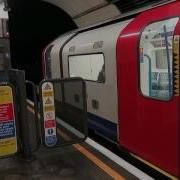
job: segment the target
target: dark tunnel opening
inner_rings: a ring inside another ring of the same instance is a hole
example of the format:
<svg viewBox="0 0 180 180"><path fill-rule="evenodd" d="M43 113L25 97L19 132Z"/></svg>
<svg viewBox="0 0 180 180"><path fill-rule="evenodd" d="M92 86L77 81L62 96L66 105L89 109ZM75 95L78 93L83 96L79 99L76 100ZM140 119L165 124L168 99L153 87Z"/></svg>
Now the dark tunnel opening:
<svg viewBox="0 0 180 180"><path fill-rule="evenodd" d="M26 79L31 80L37 83L42 79L42 65L41 60L42 56L42 52L45 46L55 38L60 35L68 31L76 28L75 24L69 15L59 8L55 6L48 3L36 0L27 1L23 0L10 0L9 5L11 10L9 13L9 24L11 47L11 59L13 68L22 69L26 70Z"/></svg>

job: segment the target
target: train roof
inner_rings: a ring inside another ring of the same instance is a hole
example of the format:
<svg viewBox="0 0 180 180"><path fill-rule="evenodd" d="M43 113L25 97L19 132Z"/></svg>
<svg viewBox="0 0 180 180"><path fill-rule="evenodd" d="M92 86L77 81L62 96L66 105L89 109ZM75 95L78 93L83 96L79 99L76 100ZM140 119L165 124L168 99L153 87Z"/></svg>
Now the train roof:
<svg viewBox="0 0 180 180"><path fill-rule="evenodd" d="M176 1L178 0L162 0L161 2L157 2L145 7L134 10L127 13L122 14L113 18L108 19L102 22L98 23L85 27L72 30L67 32L63 34L62 34L53 40L49 45L52 44L57 41L63 36L65 36L69 34L76 34L81 33L85 31L87 31L98 28L109 25L122 21L123 21L133 18L142 12L143 12L147 10L162 6L163 5L164 5L175 2Z"/></svg>

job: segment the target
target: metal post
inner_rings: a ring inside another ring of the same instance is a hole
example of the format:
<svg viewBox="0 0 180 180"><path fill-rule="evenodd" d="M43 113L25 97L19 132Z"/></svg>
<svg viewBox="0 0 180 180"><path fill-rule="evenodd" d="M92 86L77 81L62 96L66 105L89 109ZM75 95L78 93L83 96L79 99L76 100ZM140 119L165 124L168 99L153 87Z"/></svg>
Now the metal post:
<svg viewBox="0 0 180 180"><path fill-rule="evenodd" d="M23 158L27 160L31 160L32 159L32 155L30 141L30 122L27 116L27 110L26 93L26 89L25 76L25 72L21 70L15 70L13 69L8 71L10 82L14 84L16 87L16 99L19 109L18 115L20 127L20 131L22 143L21 151L22 155L22 159Z"/></svg>

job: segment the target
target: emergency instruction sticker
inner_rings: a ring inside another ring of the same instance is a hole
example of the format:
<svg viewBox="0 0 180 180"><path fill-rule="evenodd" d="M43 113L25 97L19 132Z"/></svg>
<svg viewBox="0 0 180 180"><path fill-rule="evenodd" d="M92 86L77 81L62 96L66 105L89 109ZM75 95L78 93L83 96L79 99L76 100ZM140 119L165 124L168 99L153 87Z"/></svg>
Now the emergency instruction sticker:
<svg viewBox="0 0 180 180"><path fill-rule="evenodd" d="M173 57L174 75L173 73L174 77L173 75L174 79L174 94L175 96L179 96L180 88L179 89L179 84L180 78L179 80L180 72L180 67L179 69L180 63L180 52L179 54L180 50L180 37L179 35L175 35L174 37L173 46Z"/></svg>
<svg viewBox="0 0 180 180"><path fill-rule="evenodd" d="M54 91L53 84L50 82L44 82L42 85L42 91L43 115L44 124L45 138L45 144L50 147L55 146L57 142L56 126L55 113L54 96Z"/></svg>
<svg viewBox="0 0 180 180"><path fill-rule="evenodd" d="M15 120L14 107L13 96L12 89L10 86L6 85L7 86L0 86L0 156L6 156L14 154L17 152L17 145L16 128Z"/></svg>

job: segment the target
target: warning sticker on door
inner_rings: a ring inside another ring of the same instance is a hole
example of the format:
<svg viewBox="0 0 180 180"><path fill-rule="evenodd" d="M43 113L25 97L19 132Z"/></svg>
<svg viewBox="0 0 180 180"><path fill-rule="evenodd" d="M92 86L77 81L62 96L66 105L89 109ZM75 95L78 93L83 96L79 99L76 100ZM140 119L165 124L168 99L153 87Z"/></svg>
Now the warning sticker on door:
<svg viewBox="0 0 180 180"><path fill-rule="evenodd" d="M179 69L180 63L180 52L179 54L180 50L180 37L179 35L175 35L174 37L173 46L173 59L174 75L173 73L174 77L173 75L174 79L174 94L175 96L179 96L180 91L179 84L180 78L179 80L180 72L180 67Z"/></svg>
<svg viewBox="0 0 180 180"><path fill-rule="evenodd" d="M6 85L7 86L0 86L0 156L6 156L14 154L17 152L17 145L16 128L15 120L14 107L13 96L12 89L11 87Z"/></svg>
<svg viewBox="0 0 180 180"><path fill-rule="evenodd" d="M50 147L52 147L56 145L57 141L56 126L55 113L54 96L54 91L53 84L50 82L44 82L42 85L42 96L43 112L44 128L45 140L45 144Z"/></svg>

